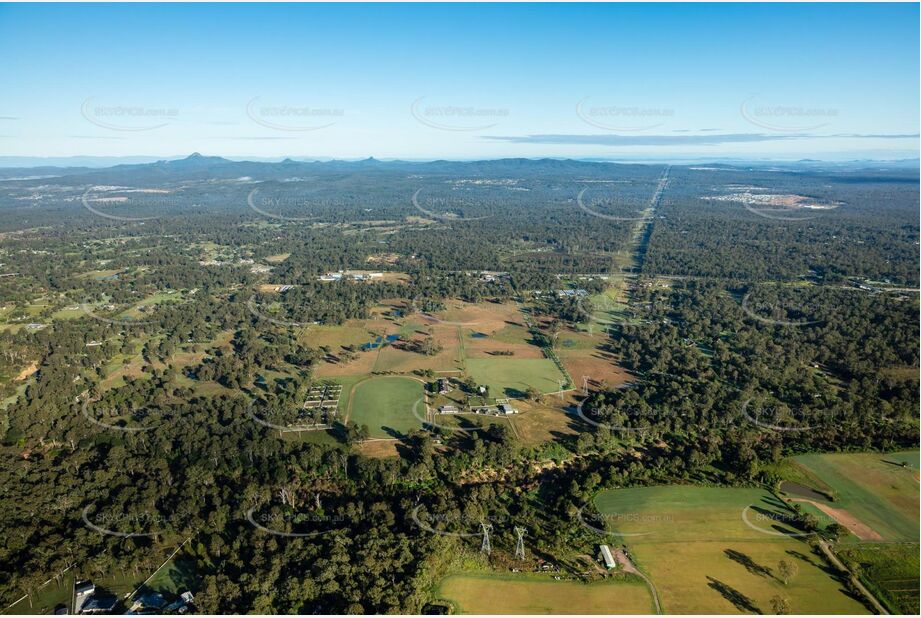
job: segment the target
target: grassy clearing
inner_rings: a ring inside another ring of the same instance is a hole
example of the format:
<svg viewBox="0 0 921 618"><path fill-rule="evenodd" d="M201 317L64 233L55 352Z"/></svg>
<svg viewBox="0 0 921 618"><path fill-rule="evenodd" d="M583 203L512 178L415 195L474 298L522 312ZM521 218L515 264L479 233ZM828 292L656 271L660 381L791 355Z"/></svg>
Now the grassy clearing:
<svg viewBox="0 0 921 618"><path fill-rule="evenodd" d="M513 303L493 303L489 302L471 303L460 301L446 301L446 309L433 314L437 319L459 325L466 329L482 332L495 336L501 336L499 332L507 326L513 326L524 327L524 322L518 307ZM511 335L512 331L508 331L507 335ZM522 335L519 330L518 335Z"/></svg>
<svg viewBox="0 0 921 618"><path fill-rule="evenodd" d="M318 431L292 431L281 433L280 438L286 442L315 444L342 448L343 444L334 432L334 430Z"/></svg>
<svg viewBox="0 0 921 618"><path fill-rule="evenodd" d="M399 456L398 446L398 442L390 440L373 440L366 441L356 447L356 450L364 456L369 458L380 459Z"/></svg>
<svg viewBox="0 0 921 618"><path fill-rule="evenodd" d="M869 612L861 603L844 592L842 583L833 578L827 565L803 540L786 535L795 531L783 522L788 512L785 504L764 490L741 488L708 488L685 486L665 486L615 490L601 493L595 501L610 531L623 536L608 537L609 542L624 543L639 567L650 576L658 590L665 612L682 614L719 613L772 613L771 599L776 596L788 599L792 613L864 614ZM787 584L782 583L777 572L780 560L795 564L798 572Z"/></svg>
<svg viewBox="0 0 921 618"><path fill-rule="evenodd" d="M515 432L523 444L532 446L556 440L563 436L571 436L578 433L577 424L562 408L568 401L561 402L554 396L546 397L544 403L537 403L522 401L514 403L521 413L507 419L514 426Z"/></svg>
<svg viewBox="0 0 921 618"><path fill-rule="evenodd" d="M589 296L587 306L591 308L590 316L586 323L579 327L594 336L603 338L603 333L611 326L615 324L637 324L642 322L633 313L626 301L626 283L622 278L612 279L610 287L606 288L603 292Z"/></svg>
<svg viewBox="0 0 921 618"><path fill-rule="evenodd" d="M531 334L523 322L517 322L513 323L505 323L497 330L491 332L486 328L481 328L478 326L472 326L468 329L470 333L481 332L488 335L488 340L498 344L528 345L532 338ZM476 344L476 338L471 341ZM515 318L521 319L520 315ZM485 343L487 340L481 340Z"/></svg>
<svg viewBox="0 0 921 618"><path fill-rule="evenodd" d="M374 341L376 337L395 332L396 328L391 320L379 318L364 320L349 320L340 325L312 325L301 333L300 339L304 344L315 348L328 349L331 355L329 361L323 361L315 369L315 374L322 377L331 376L357 376L370 374L374 369L380 352L380 348L364 351L359 351L362 345ZM357 356L353 361L345 362L342 351L345 346L356 350Z"/></svg>
<svg viewBox="0 0 921 618"><path fill-rule="evenodd" d="M16 387L16 391L12 394L4 399L0 400L0 409L5 409L17 401L25 392L29 385L33 381L26 381Z"/></svg>
<svg viewBox="0 0 921 618"><path fill-rule="evenodd" d="M33 615L50 614L58 604L64 604L70 608L71 596L73 585L73 574L69 572L64 574L60 581L52 581L34 593L31 599L25 599L8 608L4 608L4 614L14 614Z"/></svg>
<svg viewBox="0 0 921 618"><path fill-rule="evenodd" d="M583 333L564 332L559 338L555 351L566 369L575 381L577 386L582 387L583 377L588 377L589 386L593 388L614 388L631 380L632 376L624 369L618 365L616 357L609 352L597 348L598 340L590 335Z"/></svg>
<svg viewBox="0 0 921 618"><path fill-rule="evenodd" d="M534 387L544 394L559 390L559 381L565 379L563 375L552 361L546 358L532 359L500 358L467 358L466 363L467 372L480 384L488 385L492 397L523 397L529 387Z"/></svg>
<svg viewBox="0 0 921 618"><path fill-rule="evenodd" d="M396 376L374 377L357 384L349 402L350 411L349 418L350 422L368 425L372 438L397 438L422 427L422 422L413 415L413 407L423 396L423 384L417 380ZM424 408L420 402L419 407L419 415L424 417Z"/></svg>
<svg viewBox="0 0 921 618"><path fill-rule="evenodd" d="M120 388L126 384L126 378L140 379L148 376L143 370L145 364L142 355L129 356L118 354L107 364L106 371L106 377L100 382L99 387L101 391L105 391L115 388Z"/></svg>
<svg viewBox="0 0 921 618"><path fill-rule="evenodd" d="M80 279L85 279L83 278L100 280L112 277L122 273L125 269L118 268L120 269L110 269L92 270L76 275L75 278Z"/></svg>
<svg viewBox="0 0 921 618"><path fill-rule="evenodd" d="M143 319L145 315L144 311L149 307L166 302L175 302L180 301L182 297L180 293L163 291L150 295L120 314L117 319L127 319L138 320Z"/></svg>
<svg viewBox="0 0 921 618"><path fill-rule="evenodd" d="M374 327L369 326L365 320L350 320L341 325L318 325L312 326L305 331L302 338L305 343L314 347L329 346L334 352L343 346L359 346L371 340L370 330Z"/></svg>
<svg viewBox="0 0 921 618"><path fill-rule="evenodd" d="M906 544L864 544L857 547L849 547L838 552L839 557L854 571L859 574L863 582L888 608L892 613L915 615L919 614L919 588L918 575L920 566L919 561L919 545L915 543Z"/></svg>
<svg viewBox="0 0 921 618"><path fill-rule="evenodd" d="M887 541L917 542L919 538L919 520L918 450L890 454L866 453L814 454L795 457L794 461L831 488L836 499L831 505L836 509L843 509L869 527Z"/></svg>
<svg viewBox="0 0 921 618"><path fill-rule="evenodd" d="M440 427L451 428L458 427L470 431L487 428L493 425L504 425L511 430L511 422L509 418L498 416L486 416L467 414L462 415L439 415L436 419L437 423Z"/></svg>
<svg viewBox="0 0 921 618"><path fill-rule="evenodd" d="M264 260L269 263L274 264L282 263L290 257L291 253L282 253L280 254L271 255L265 257Z"/></svg>
<svg viewBox="0 0 921 618"><path fill-rule="evenodd" d="M156 573L146 585L149 589L171 597L176 596L188 590L198 591L200 584L195 560L188 556L184 556L180 554Z"/></svg>
<svg viewBox="0 0 921 618"><path fill-rule="evenodd" d="M339 410L340 418L344 418L347 412L350 408L350 403L354 386L358 383L370 377L367 375L360 375L356 376L348 376L338 377L333 380L321 380L321 382L326 382L343 385L339 401Z"/></svg>
<svg viewBox="0 0 921 618"><path fill-rule="evenodd" d="M460 346L456 327L436 325L428 329L413 328L405 326L401 328L399 334L405 339L382 348L377 356L374 366L374 371L381 372L389 371L396 372L410 372L416 370L452 371L459 370L463 365L463 359L460 352ZM426 337L422 334L430 332L442 349L439 353L430 356L404 348L419 342Z"/></svg>
<svg viewBox="0 0 921 618"><path fill-rule="evenodd" d="M74 582L74 571L69 571L58 581L52 581L33 594L30 606L30 600L26 599L4 610L4 614L19 614L32 615L51 614L58 604L64 604L71 608L72 594ZM92 579L98 588L121 598L135 589L143 580L146 576L142 574L128 573L120 571L108 574L104 577L90 577L82 573L79 579Z"/></svg>
<svg viewBox="0 0 921 618"><path fill-rule="evenodd" d="M649 592L643 583L632 581L617 581L587 584L573 581L556 581L545 575L517 574L462 574L446 577L439 585L437 594L454 605L458 613L479 614L644 614L655 613Z"/></svg>
<svg viewBox="0 0 921 618"><path fill-rule="evenodd" d="M86 316L86 312L82 307L75 305L68 305L52 313L51 318L55 320L60 320L79 319Z"/></svg>

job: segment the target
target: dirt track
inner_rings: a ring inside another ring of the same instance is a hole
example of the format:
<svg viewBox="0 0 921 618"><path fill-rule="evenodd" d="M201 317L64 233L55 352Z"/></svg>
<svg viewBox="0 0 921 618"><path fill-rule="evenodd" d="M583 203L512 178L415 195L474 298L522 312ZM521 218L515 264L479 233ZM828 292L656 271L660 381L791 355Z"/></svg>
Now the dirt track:
<svg viewBox="0 0 921 618"><path fill-rule="evenodd" d="M866 541L880 541L884 540L882 536L870 527L862 522L850 513L844 509L837 509L822 503L801 498L791 500L794 502L805 502L813 505L842 525L860 539Z"/></svg>

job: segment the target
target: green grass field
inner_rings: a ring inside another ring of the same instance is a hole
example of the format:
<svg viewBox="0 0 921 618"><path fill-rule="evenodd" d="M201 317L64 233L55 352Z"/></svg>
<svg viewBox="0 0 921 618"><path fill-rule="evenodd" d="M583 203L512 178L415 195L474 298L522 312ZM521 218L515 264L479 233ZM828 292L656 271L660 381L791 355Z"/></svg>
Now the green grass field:
<svg viewBox="0 0 921 618"><path fill-rule="evenodd" d="M188 556L179 555L157 572L145 586L151 590L174 597L188 590L197 591L200 586L196 563L194 559Z"/></svg>
<svg viewBox="0 0 921 618"><path fill-rule="evenodd" d="M200 585L195 562L191 557L180 555L168 563L154 575L144 588L165 594L170 599L187 590L197 591ZM74 582L73 571L68 571L59 581L53 580L34 593L30 604L28 598L5 610L4 614L26 614L31 615L50 614L59 603L70 606ZM91 578L99 587L121 598L137 589L148 575L141 573L115 572L102 578Z"/></svg>
<svg viewBox="0 0 921 618"><path fill-rule="evenodd" d="M145 308L153 305L157 305L166 302L177 302L182 300L181 294L177 293L171 293L163 291L151 295L134 304L131 308L127 309L117 316L117 319L127 319L138 320L142 319L145 315L141 308Z"/></svg>
<svg viewBox="0 0 921 618"><path fill-rule="evenodd" d="M52 581L33 594L30 605L29 599L22 600L4 611L5 614L22 614L31 615L50 614L58 604L64 604L70 607L74 582L73 571L69 571L58 581ZM98 587L121 598L135 589L143 580L146 576L120 572L110 574L103 578L92 578Z"/></svg>
<svg viewBox="0 0 921 618"><path fill-rule="evenodd" d="M8 608L4 608L4 614L20 614L31 615L50 614L58 604L70 605L73 582L73 576L69 573L65 573L60 582L53 581L42 587L33 594L31 601L27 599L21 601Z"/></svg>
<svg viewBox="0 0 921 618"><path fill-rule="evenodd" d="M783 523L788 511L783 502L764 490L741 488L709 488L685 486L666 486L615 490L602 493L594 500L609 530L625 536L607 536L608 543L625 545L639 568L645 571L656 585L665 613L773 613L771 601L776 595L788 599L791 613L866 614L869 610L843 590L843 584L832 577L828 566L799 538L786 535L795 531ZM778 576L780 560L795 564L798 572L785 586Z"/></svg>
<svg viewBox="0 0 921 618"><path fill-rule="evenodd" d="M813 454L795 457L794 461L831 488L836 500L830 505L837 509L843 509L872 529L887 541L917 542L919 538L919 519L918 450L889 454L867 453ZM902 461L906 463L906 467L901 466Z"/></svg>
<svg viewBox="0 0 921 618"><path fill-rule="evenodd" d="M86 312L82 307L74 305L68 305L63 308L56 311L51 315L52 319L58 320L79 319L87 316Z"/></svg>
<svg viewBox="0 0 921 618"><path fill-rule="evenodd" d="M588 303L583 304L587 308L591 307L591 316L587 322L580 324L580 329L595 332L603 331L613 324L637 324L642 322L631 315L630 306L621 300L624 293L623 289L624 285L622 279L617 279L612 281L611 287L609 287L602 292L588 297Z"/></svg>
<svg viewBox="0 0 921 618"><path fill-rule="evenodd" d="M477 614L654 614L654 608L649 592L644 583L637 581L616 581L587 584L571 581L556 581L545 575L515 574L463 574L446 577L439 585L436 595L451 602L458 613Z"/></svg>
<svg viewBox="0 0 921 618"><path fill-rule="evenodd" d="M413 406L423 395L423 384L417 380L395 376L371 378L358 384L351 398L350 422L367 425L373 438L394 438L420 428L423 423L413 415ZM419 415L424 417L424 408L420 402L419 407Z"/></svg>
<svg viewBox="0 0 921 618"><path fill-rule="evenodd" d="M565 377L550 359L522 359L497 357L485 359L469 358L466 361L467 372L480 384L489 385L491 397L523 397L528 387L532 386L544 393L559 391L559 381Z"/></svg>
<svg viewBox="0 0 921 618"><path fill-rule="evenodd" d="M919 614L919 545L915 543L886 543L884 544L863 544L838 550L838 555L852 570L858 572L863 582L888 608L892 613L915 615Z"/></svg>

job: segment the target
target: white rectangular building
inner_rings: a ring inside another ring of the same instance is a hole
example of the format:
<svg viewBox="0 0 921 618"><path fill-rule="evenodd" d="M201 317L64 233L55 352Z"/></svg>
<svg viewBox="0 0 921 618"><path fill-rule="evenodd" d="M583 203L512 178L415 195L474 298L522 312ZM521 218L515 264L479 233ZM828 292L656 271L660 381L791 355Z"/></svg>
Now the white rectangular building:
<svg viewBox="0 0 921 618"><path fill-rule="evenodd" d="M611 569L616 568L617 564L608 546L604 544L600 546L600 550L603 560L605 564L606 568Z"/></svg>

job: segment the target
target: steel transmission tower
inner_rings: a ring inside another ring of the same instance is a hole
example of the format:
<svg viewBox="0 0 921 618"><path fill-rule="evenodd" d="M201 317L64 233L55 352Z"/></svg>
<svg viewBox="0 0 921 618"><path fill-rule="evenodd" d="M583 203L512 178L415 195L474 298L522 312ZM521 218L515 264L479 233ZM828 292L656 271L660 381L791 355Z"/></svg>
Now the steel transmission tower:
<svg viewBox="0 0 921 618"><path fill-rule="evenodd" d="M481 526L483 533L483 538L481 548L481 552L486 554L487 556L491 554L491 547L489 535L493 528L492 524L488 524L484 522L481 522Z"/></svg>
<svg viewBox="0 0 921 618"><path fill-rule="evenodd" d="M515 553L515 558L517 559L524 560L525 558L524 537L526 532L526 528L518 527L516 526L514 529L517 536L517 541Z"/></svg>

